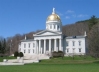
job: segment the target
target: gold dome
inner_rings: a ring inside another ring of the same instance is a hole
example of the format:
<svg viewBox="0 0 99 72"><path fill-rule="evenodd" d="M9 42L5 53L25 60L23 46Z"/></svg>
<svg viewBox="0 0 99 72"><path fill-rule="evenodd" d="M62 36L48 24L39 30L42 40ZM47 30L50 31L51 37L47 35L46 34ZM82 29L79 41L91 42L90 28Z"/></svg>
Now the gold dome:
<svg viewBox="0 0 99 72"><path fill-rule="evenodd" d="M60 21L60 17L56 14L50 14L52 15L48 16L47 21Z"/></svg>
<svg viewBox="0 0 99 72"><path fill-rule="evenodd" d="M48 16L47 21L60 21L60 19L59 14L58 16L55 12L55 8L53 8L53 10L52 14Z"/></svg>

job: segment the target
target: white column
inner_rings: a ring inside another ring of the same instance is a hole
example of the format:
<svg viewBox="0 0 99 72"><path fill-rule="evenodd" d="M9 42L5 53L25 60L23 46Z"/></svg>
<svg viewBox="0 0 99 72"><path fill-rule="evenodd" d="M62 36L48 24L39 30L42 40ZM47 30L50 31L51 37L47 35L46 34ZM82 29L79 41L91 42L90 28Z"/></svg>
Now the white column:
<svg viewBox="0 0 99 72"><path fill-rule="evenodd" d="M54 51L57 51L56 47L57 49L56 44L56 39L54 39Z"/></svg>
<svg viewBox="0 0 99 72"><path fill-rule="evenodd" d="M59 51L63 51L63 39L59 39L60 47L59 46Z"/></svg>
<svg viewBox="0 0 99 72"><path fill-rule="evenodd" d="M35 42L35 54L37 54L37 39Z"/></svg>
<svg viewBox="0 0 99 72"><path fill-rule="evenodd" d="M62 40L60 38L59 40L59 51L62 51L61 47L62 49L62 42L61 44Z"/></svg>
<svg viewBox="0 0 99 72"><path fill-rule="evenodd" d="M46 40L44 38L44 55L46 52Z"/></svg>
<svg viewBox="0 0 99 72"><path fill-rule="evenodd" d="M51 52L51 39L49 39L49 52Z"/></svg>
<svg viewBox="0 0 99 72"><path fill-rule="evenodd" d="M39 51L38 53L39 48L38 45L38 40L36 40L36 51L38 55Z"/></svg>
<svg viewBox="0 0 99 72"><path fill-rule="evenodd" d="M39 55L41 52L41 40L39 40Z"/></svg>

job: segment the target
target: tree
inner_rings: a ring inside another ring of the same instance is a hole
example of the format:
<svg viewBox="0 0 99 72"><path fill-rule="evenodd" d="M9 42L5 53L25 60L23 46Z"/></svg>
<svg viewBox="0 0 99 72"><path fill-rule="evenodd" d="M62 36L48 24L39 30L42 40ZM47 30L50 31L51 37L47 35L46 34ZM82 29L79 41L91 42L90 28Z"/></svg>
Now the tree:
<svg viewBox="0 0 99 72"><path fill-rule="evenodd" d="M89 30L91 30L93 26L97 24L98 22L97 18L93 15L89 20Z"/></svg>
<svg viewBox="0 0 99 72"><path fill-rule="evenodd" d="M0 40L0 53L2 53L1 50L2 52L1 48L2 50L2 45Z"/></svg>
<svg viewBox="0 0 99 72"><path fill-rule="evenodd" d="M0 37L0 53L3 54L6 52L6 39L2 37Z"/></svg>
<svg viewBox="0 0 99 72"><path fill-rule="evenodd" d="M22 52L20 52L19 55L21 57L23 57L24 56Z"/></svg>
<svg viewBox="0 0 99 72"><path fill-rule="evenodd" d="M89 25L88 23L89 27L89 31L88 38L89 48L88 46L89 50L90 55L96 58L98 57L99 47L98 42L99 44L99 28L98 19L93 15L89 20Z"/></svg>
<svg viewBox="0 0 99 72"><path fill-rule="evenodd" d="M6 39L4 38L2 45L2 53L4 54L6 51Z"/></svg>
<svg viewBox="0 0 99 72"><path fill-rule="evenodd" d="M88 36L89 40L89 51L91 55L92 56L96 58L98 58L99 56L99 24L95 25L94 25L90 31Z"/></svg>
<svg viewBox="0 0 99 72"><path fill-rule="evenodd" d="M14 57L18 57L19 55L18 51L17 50L14 54Z"/></svg>

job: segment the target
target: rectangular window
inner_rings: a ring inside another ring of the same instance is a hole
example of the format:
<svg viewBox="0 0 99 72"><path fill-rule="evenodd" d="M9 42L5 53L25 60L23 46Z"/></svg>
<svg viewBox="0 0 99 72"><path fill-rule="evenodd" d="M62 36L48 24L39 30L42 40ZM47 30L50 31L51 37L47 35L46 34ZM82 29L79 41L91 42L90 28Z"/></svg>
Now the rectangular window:
<svg viewBox="0 0 99 72"><path fill-rule="evenodd" d="M26 50L24 50L24 53L26 53Z"/></svg>
<svg viewBox="0 0 99 72"><path fill-rule="evenodd" d="M81 52L81 48L79 48L79 52Z"/></svg>
<svg viewBox="0 0 99 72"><path fill-rule="evenodd" d="M69 49L67 49L67 54L69 51Z"/></svg>
<svg viewBox="0 0 99 72"><path fill-rule="evenodd" d="M57 29L59 29L59 25L58 24Z"/></svg>
<svg viewBox="0 0 99 72"><path fill-rule="evenodd" d="M75 46L75 41L73 41L73 46Z"/></svg>
<svg viewBox="0 0 99 72"><path fill-rule="evenodd" d="M55 26L54 24L54 28L55 30Z"/></svg>
<svg viewBox="0 0 99 72"><path fill-rule="evenodd" d="M79 46L81 46L81 41L79 41Z"/></svg>
<svg viewBox="0 0 99 72"><path fill-rule="evenodd" d="M30 53L30 49L28 49L28 53Z"/></svg>
<svg viewBox="0 0 99 72"><path fill-rule="evenodd" d="M33 52L34 54L34 50L33 48Z"/></svg>
<svg viewBox="0 0 99 72"><path fill-rule="evenodd" d="M24 42L24 48L26 48L26 44Z"/></svg>
<svg viewBox="0 0 99 72"><path fill-rule="evenodd" d="M29 49L30 47L30 42L28 45Z"/></svg>
<svg viewBox="0 0 99 72"><path fill-rule="evenodd" d="M67 40L66 42L66 46L69 46L69 42Z"/></svg>

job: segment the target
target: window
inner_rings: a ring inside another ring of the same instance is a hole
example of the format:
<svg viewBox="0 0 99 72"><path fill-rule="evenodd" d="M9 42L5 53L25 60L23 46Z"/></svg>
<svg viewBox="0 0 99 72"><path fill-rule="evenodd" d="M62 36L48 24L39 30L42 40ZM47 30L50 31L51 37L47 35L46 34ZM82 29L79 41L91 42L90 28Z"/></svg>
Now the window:
<svg viewBox="0 0 99 72"><path fill-rule="evenodd" d="M73 46L75 46L75 41L73 41Z"/></svg>
<svg viewBox="0 0 99 72"><path fill-rule="evenodd" d="M30 47L30 42L28 45L29 49Z"/></svg>
<svg viewBox="0 0 99 72"><path fill-rule="evenodd" d="M50 25L50 29L52 29L52 25Z"/></svg>
<svg viewBox="0 0 99 72"><path fill-rule="evenodd" d="M54 28L55 30L55 26L54 24Z"/></svg>
<svg viewBox="0 0 99 72"><path fill-rule="evenodd" d="M81 48L79 48L79 52L81 52Z"/></svg>
<svg viewBox="0 0 99 72"><path fill-rule="evenodd" d="M30 53L30 49L29 48L28 53Z"/></svg>
<svg viewBox="0 0 99 72"><path fill-rule="evenodd" d="M57 29L59 29L59 25L58 24Z"/></svg>
<svg viewBox="0 0 99 72"><path fill-rule="evenodd" d="M69 42L67 40L66 42L66 46L69 46Z"/></svg>
<svg viewBox="0 0 99 72"><path fill-rule="evenodd" d="M69 51L69 49L67 49L67 54Z"/></svg>
<svg viewBox="0 0 99 72"><path fill-rule="evenodd" d="M26 53L26 50L24 50L24 53Z"/></svg>
<svg viewBox="0 0 99 72"><path fill-rule="evenodd" d="M79 46L81 46L81 41L79 41Z"/></svg>
<svg viewBox="0 0 99 72"><path fill-rule="evenodd" d="M33 52L34 54L34 50L33 48Z"/></svg>
<svg viewBox="0 0 99 72"><path fill-rule="evenodd" d="M35 43L33 43L33 47L35 47Z"/></svg>
<svg viewBox="0 0 99 72"><path fill-rule="evenodd" d="M24 44L24 48L26 48L26 44Z"/></svg>

